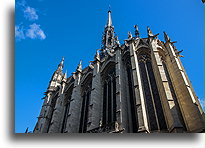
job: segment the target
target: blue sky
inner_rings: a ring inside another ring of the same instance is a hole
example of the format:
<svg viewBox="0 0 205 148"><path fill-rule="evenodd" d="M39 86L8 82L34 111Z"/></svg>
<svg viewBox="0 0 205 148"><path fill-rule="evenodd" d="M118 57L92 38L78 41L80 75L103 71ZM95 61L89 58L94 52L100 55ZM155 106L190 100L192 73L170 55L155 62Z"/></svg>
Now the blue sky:
<svg viewBox="0 0 205 148"><path fill-rule="evenodd" d="M34 129L42 104L43 92L45 92L49 81L63 55L65 59L64 71L68 70L68 75L75 71L77 65L82 58L84 68L93 60L96 49L100 48L103 30L107 20L107 14L108 6L111 5L113 23L116 33L119 37L121 44L127 37L127 32L130 31L134 34L134 25L138 24L141 37L147 37L146 28L148 25L154 33L160 33L159 38L163 41L163 31L166 31L173 41L177 41L176 46L179 50L184 50L182 54L185 57L181 59L198 97L202 100L204 99L204 19L204 10L202 2L199 0L147 0L145 1L139 0L79 0L75 1L61 0L56 1L54 0L16 0L15 21L15 101L15 132L20 133L24 132L28 126L30 131Z"/></svg>

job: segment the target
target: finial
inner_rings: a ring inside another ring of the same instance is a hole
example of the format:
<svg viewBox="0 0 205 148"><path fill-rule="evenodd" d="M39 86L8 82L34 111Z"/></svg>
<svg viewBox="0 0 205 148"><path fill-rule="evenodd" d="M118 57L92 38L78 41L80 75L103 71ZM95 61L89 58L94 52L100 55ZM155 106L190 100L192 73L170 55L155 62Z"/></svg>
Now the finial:
<svg viewBox="0 0 205 148"><path fill-rule="evenodd" d="M109 5L108 16L107 26L112 26L112 22L111 13L110 7Z"/></svg>
<svg viewBox="0 0 205 148"><path fill-rule="evenodd" d="M67 76L67 68L65 73L64 74L65 79Z"/></svg>
<svg viewBox="0 0 205 148"><path fill-rule="evenodd" d="M164 34L164 38L166 42L170 42L171 40L165 31L163 32Z"/></svg>
<svg viewBox="0 0 205 148"><path fill-rule="evenodd" d="M120 44L118 37L119 36L115 36L115 41L117 45L121 45Z"/></svg>
<svg viewBox="0 0 205 148"><path fill-rule="evenodd" d="M128 39L131 39L132 37L132 35L130 31L128 33Z"/></svg>
<svg viewBox="0 0 205 148"><path fill-rule="evenodd" d="M100 49L96 50L96 53L94 58L96 58L94 59L100 61L100 57L99 50Z"/></svg>
<svg viewBox="0 0 205 148"><path fill-rule="evenodd" d="M59 65L58 64L58 69L61 69L62 70L64 66L64 58L63 56Z"/></svg>
<svg viewBox="0 0 205 148"><path fill-rule="evenodd" d="M64 57L62 57L61 64L62 62L62 66L64 62Z"/></svg>
<svg viewBox="0 0 205 148"><path fill-rule="evenodd" d="M76 71L81 72L82 72L82 60L80 60L80 62L77 67Z"/></svg>
<svg viewBox="0 0 205 148"><path fill-rule="evenodd" d="M109 3L108 13L109 12L111 12L111 7Z"/></svg>
<svg viewBox="0 0 205 148"><path fill-rule="evenodd" d="M66 71L63 75L62 79L65 83L67 79L67 69Z"/></svg>
<svg viewBox="0 0 205 148"><path fill-rule="evenodd" d="M153 36L153 34L149 26L147 26L147 30L148 36Z"/></svg>
<svg viewBox="0 0 205 148"><path fill-rule="evenodd" d="M94 70L93 61L90 61L89 66L92 70L93 68Z"/></svg>
<svg viewBox="0 0 205 148"><path fill-rule="evenodd" d="M153 34L150 28L149 27L148 25L147 28L148 37L158 38L156 37L160 34L159 33L154 35Z"/></svg>
<svg viewBox="0 0 205 148"><path fill-rule="evenodd" d="M139 37L139 32L138 25L134 25L135 31L135 36L138 37Z"/></svg>

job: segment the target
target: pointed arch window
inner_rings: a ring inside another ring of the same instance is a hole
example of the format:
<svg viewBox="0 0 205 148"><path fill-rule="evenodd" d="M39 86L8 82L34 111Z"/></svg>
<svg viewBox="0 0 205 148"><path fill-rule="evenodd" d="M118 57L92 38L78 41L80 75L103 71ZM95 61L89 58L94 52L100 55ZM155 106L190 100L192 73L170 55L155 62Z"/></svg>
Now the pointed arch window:
<svg viewBox="0 0 205 148"><path fill-rule="evenodd" d="M82 85L83 89L82 90L82 97L83 101L82 99L81 115L80 120L79 133L86 133L87 131L88 116L90 101L91 96L92 84L92 76L88 77Z"/></svg>
<svg viewBox="0 0 205 148"><path fill-rule="evenodd" d="M59 96L59 93L60 87L58 86L54 95L53 94L53 98L52 96L51 99L50 110L47 112L50 112L50 117L48 117L49 119L48 129L47 132L48 132L50 127L52 123L51 123L53 116L54 110L56 103L57 100Z"/></svg>
<svg viewBox="0 0 205 148"><path fill-rule="evenodd" d="M138 54L139 65L142 82L145 96L145 102L147 110L148 116L149 126L151 131L153 131L166 130L167 128L164 115L160 98L156 82L155 78L151 61L150 51L148 52L144 52L149 50L147 49L143 49L145 50L143 53L143 51Z"/></svg>
<svg viewBox="0 0 205 148"><path fill-rule="evenodd" d="M106 72L103 73L103 114L102 125L106 125L114 123L116 120L116 80L115 67L113 64L113 66L109 68Z"/></svg>
<svg viewBox="0 0 205 148"><path fill-rule="evenodd" d="M64 133L66 129L67 121L69 115L70 105L72 93L74 84L73 83L67 91L65 95L64 106L64 110L63 123L62 127L61 132Z"/></svg>
<svg viewBox="0 0 205 148"><path fill-rule="evenodd" d="M125 59L124 62L125 60L125 64L127 75L127 83L129 95L128 104L128 108L130 111L130 126L132 127L129 127L130 131L131 132L135 132L133 133L137 132L138 128L137 118L136 109L136 103L134 89L132 70L131 59L130 60L130 55L129 52Z"/></svg>

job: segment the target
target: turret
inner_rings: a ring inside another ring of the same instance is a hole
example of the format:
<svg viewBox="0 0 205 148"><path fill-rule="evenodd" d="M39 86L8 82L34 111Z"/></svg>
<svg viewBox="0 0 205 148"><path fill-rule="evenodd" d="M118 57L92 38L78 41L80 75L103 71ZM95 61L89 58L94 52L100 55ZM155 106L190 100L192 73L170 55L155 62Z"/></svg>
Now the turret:
<svg viewBox="0 0 205 148"><path fill-rule="evenodd" d="M53 91L59 84L60 86L60 84L62 80L63 75L62 71L64 66L64 57L62 57L62 59L58 66L57 70L55 71L49 83L48 90L46 91Z"/></svg>

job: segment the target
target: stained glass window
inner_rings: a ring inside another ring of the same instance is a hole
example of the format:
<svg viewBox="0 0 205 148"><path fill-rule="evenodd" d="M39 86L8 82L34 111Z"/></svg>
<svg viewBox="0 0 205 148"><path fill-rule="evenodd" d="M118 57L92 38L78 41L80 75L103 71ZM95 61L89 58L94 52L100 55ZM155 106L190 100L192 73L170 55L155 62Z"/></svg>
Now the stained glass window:
<svg viewBox="0 0 205 148"><path fill-rule="evenodd" d="M143 87L145 98L145 102L147 110L149 126L151 131L164 130L168 129L167 128L165 119L161 102L157 86L152 66L150 53L141 51L143 52L138 54L139 65L140 71ZM145 50L151 52L147 49L143 49Z"/></svg>
<svg viewBox="0 0 205 148"><path fill-rule="evenodd" d="M115 72L115 68L113 65L112 67L107 70L107 71L103 73L103 119L102 124L105 125L113 123L115 120L116 122L116 87Z"/></svg>

